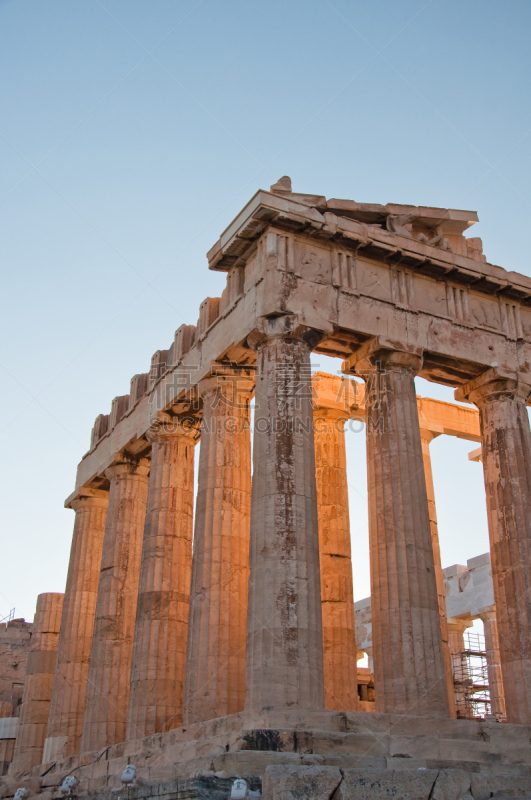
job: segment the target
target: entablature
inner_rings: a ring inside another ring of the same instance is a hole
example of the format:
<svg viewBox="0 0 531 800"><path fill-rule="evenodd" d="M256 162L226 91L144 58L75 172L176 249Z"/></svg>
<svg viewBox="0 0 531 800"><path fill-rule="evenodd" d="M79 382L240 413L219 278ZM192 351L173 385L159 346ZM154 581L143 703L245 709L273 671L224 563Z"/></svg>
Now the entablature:
<svg viewBox="0 0 531 800"><path fill-rule="evenodd" d="M370 259L384 260L417 270L432 277L450 277L455 282L477 287L480 291L514 298L531 305L531 279L520 274L483 261L477 246L468 248L476 257L469 257L453 250L454 242L447 242L448 249L414 237L437 227L450 236L461 236L464 229L478 221L476 212L447 209L432 209L410 206L363 204L346 201L330 200L316 208L297 201L298 195L279 195L261 190L256 193L207 254L210 269L228 271L236 264L244 264L255 241L272 225L282 230L301 233L323 241L331 240L341 247ZM412 231L397 223L392 230L385 229L386 221L406 217L414 218ZM358 217L375 221L364 222L347 215L348 205L358 208L379 209L378 213L358 213ZM415 221L421 226L415 230Z"/></svg>
<svg viewBox="0 0 531 800"><path fill-rule="evenodd" d="M97 418L89 451L79 464L77 486L103 487L104 471L121 452L140 459L150 448L146 433L158 414L201 416L201 404L196 385L211 374L215 364L253 370L256 357L247 337L261 325L260 319L289 315L302 325L319 332L315 351L346 360L371 339L378 338L394 348L422 352L421 377L458 388L494 367L525 377L531 370L531 279L445 249L444 238L451 242L476 220L475 212L395 206L376 206L307 195L259 191L248 203L208 254L210 268L228 271L227 286L219 298L208 297L201 303L197 325L181 325L170 347L155 352L149 372L133 376L129 393L114 399L110 413Z"/></svg>

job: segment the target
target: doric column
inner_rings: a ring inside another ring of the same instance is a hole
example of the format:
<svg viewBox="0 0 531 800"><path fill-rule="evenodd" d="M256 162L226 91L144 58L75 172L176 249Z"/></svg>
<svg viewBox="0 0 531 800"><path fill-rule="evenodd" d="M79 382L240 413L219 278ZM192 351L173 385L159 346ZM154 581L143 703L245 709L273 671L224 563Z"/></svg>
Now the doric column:
<svg viewBox="0 0 531 800"><path fill-rule="evenodd" d="M203 402L203 408L190 603L190 612L184 705L184 719L187 724L233 714L243 710L245 701L245 664L251 492L251 457L249 407L254 381L244 374L237 375L219 368L217 374L200 382L199 389Z"/></svg>
<svg viewBox="0 0 531 800"><path fill-rule="evenodd" d="M344 424L346 420L345 411L326 408L314 408L314 426L321 588L324 670L325 708L339 711L358 710L357 674L356 670L357 654L355 630L353 587Z"/></svg>
<svg viewBox="0 0 531 800"><path fill-rule="evenodd" d="M373 675L374 673L374 668L373 651L373 647L371 646L367 647L365 651L367 655L368 659L368 667Z"/></svg>
<svg viewBox="0 0 531 800"><path fill-rule="evenodd" d="M487 661L489 690L491 705L491 713L498 718L505 719L506 715L505 699L500 661L500 654L496 615L496 611L493 609L480 614L480 618L484 625L484 631Z"/></svg>
<svg viewBox="0 0 531 800"><path fill-rule="evenodd" d="M438 531L435 497L430 451L430 442L438 435L421 428L421 442L428 503L431 537L433 551L441 632L446 675L446 680L451 717L456 717L455 696L452 663L448 641L448 634L446 604L444 585L444 575L442 569Z"/></svg>
<svg viewBox="0 0 531 800"><path fill-rule="evenodd" d="M472 619L450 618L447 622L448 637L450 655L452 663L452 667L456 713L458 717L467 717L469 710L469 706L465 698L469 690L469 683L468 662L466 658L463 654L465 650L464 637L464 633L466 629L472 626Z"/></svg>
<svg viewBox="0 0 531 800"><path fill-rule="evenodd" d="M148 485L149 460L124 460L107 469L105 474L110 481L109 506L106 523L88 678L87 699L83 725L81 752L96 750L125 740L133 640Z"/></svg>
<svg viewBox="0 0 531 800"><path fill-rule="evenodd" d="M295 317L284 316L265 320L261 331L253 334L248 341L257 350L257 375L253 454L249 599L247 654L247 710L258 710L266 706L324 708L322 622L319 565L319 549L310 365L310 351L319 339L314 331L296 327Z"/></svg>
<svg viewBox="0 0 531 800"><path fill-rule="evenodd" d="M126 739L135 739L178 727L182 724L182 705L187 639L192 552L194 482L194 449L199 434L192 419L175 417L163 420L153 426L147 435L152 445L147 507L144 531L131 672L131 680Z"/></svg>
<svg viewBox="0 0 531 800"><path fill-rule="evenodd" d="M27 663L23 697L13 758L9 771L11 775L28 773L32 767L42 763L44 746L56 660L64 595L57 593L45 593L38 596Z"/></svg>
<svg viewBox="0 0 531 800"><path fill-rule="evenodd" d="M528 377L525 382L517 380L517 376L505 376L493 368L456 391L456 399L467 399L479 408L492 570L502 672L508 722L527 724L531 723L531 434L526 404L531 392Z"/></svg>
<svg viewBox="0 0 531 800"><path fill-rule="evenodd" d="M81 489L79 495L68 505L75 510L75 523L67 579L49 717L43 756L43 763L60 760L80 752L81 737L86 698L88 672L101 563L101 559L109 493L103 490Z"/></svg>
<svg viewBox="0 0 531 800"><path fill-rule="evenodd" d="M397 351L375 340L370 340L344 365L366 379L367 454L372 623L375 677L376 710L388 713L416 715L450 716L437 593L437 588L414 378L422 364L421 354L415 352Z"/></svg>

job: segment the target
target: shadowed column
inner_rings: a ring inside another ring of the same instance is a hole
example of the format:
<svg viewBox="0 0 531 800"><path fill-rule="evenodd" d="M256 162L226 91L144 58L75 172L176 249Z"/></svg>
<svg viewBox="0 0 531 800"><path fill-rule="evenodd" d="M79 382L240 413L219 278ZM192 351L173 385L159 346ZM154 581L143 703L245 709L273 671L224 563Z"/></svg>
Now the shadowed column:
<svg viewBox="0 0 531 800"><path fill-rule="evenodd" d="M81 752L96 750L125 740L133 640L148 485L149 461L145 459L138 461L122 461L107 469L105 474L110 479L110 494L104 541L89 670L86 707L83 725Z"/></svg>
<svg viewBox="0 0 531 800"><path fill-rule="evenodd" d="M221 373L200 382L199 391L203 400L203 410L190 603L190 613L184 706L185 723L203 721L243 711L245 700L245 667L251 484L251 459L249 405L254 381L243 375L239 376Z"/></svg>
<svg viewBox="0 0 531 800"><path fill-rule="evenodd" d="M318 340L317 332L298 327L292 316L264 320L263 331L254 333L248 340L257 352L256 408L254 425L249 597L247 652L247 710L258 710L268 706L324 708L323 667L323 642L319 564L319 549L310 365L310 351Z"/></svg>
<svg viewBox="0 0 531 800"><path fill-rule="evenodd" d="M438 435L421 428L421 439L428 504L431 536L434 560L442 641L443 652L445 664L447 689L448 693L450 712L451 717L456 717L455 697L452 662L448 641L448 631L444 582L444 575L442 569L439 540L433 478L430 451L430 442Z"/></svg>
<svg viewBox="0 0 531 800"><path fill-rule="evenodd" d="M414 378L423 363L418 353L395 351L370 339L345 365L348 370L355 364L356 373L366 380L367 459L369 506L369 529L376 710L386 713L448 717L450 713L442 642L435 569Z"/></svg>
<svg viewBox="0 0 531 800"><path fill-rule="evenodd" d="M321 582L325 708L338 711L358 710L357 672L357 649L355 635L353 587L344 424L346 420L345 412L333 409L315 408L314 413L314 426Z"/></svg>
<svg viewBox="0 0 531 800"><path fill-rule="evenodd" d="M489 530L492 574L497 618L501 665L508 722L527 724L531 723L531 434L526 403L531 393L529 382L521 382L514 376L505 376L492 369L456 391L456 399L472 402L479 408L482 443L482 452Z"/></svg>
<svg viewBox="0 0 531 800"><path fill-rule="evenodd" d="M176 417L153 427L148 434L152 447L146 518L145 522L132 663L130 697L126 739L135 739L180 726L182 722L182 702L185 667L192 552L194 479L194 451L198 433L191 419L181 421Z"/></svg>
<svg viewBox="0 0 531 800"><path fill-rule="evenodd" d="M38 596L28 657L23 697L13 759L9 771L11 775L27 773L32 767L42 763L43 750L46 733L54 673L55 669L64 595L57 593L45 593Z"/></svg>
<svg viewBox="0 0 531 800"><path fill-rule="evenodd" d="M499 718L505 719L506 715L505 698L504 693L500 660L499 640L497 628L496 613L494 609L480 614L480 618L484 625L484 631L487 662L489 690L491 705L491 713L495 715Z"/></svg>
<svg viewBox="0 0 531 800"><path fill-rule="evenodd" d="M81 489L91 494L79 496L70 503L76 514L65 593L61 626L46 738L43 756L43 763L59 760L80 752L81 736L86 697L90 653L101 564L103 542L109 495L109 491Z"/></svg>

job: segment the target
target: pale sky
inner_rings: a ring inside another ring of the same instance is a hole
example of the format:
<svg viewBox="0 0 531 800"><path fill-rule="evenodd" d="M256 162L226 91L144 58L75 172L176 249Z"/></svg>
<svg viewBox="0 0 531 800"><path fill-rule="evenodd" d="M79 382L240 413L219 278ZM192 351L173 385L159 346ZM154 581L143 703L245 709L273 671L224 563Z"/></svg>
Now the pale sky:
<svg viewBox="0 0 531 800"><path fill-rule="evenodd" d="M0 617L14 607L17 615L32 619L38 592L64 590L74 514L62 505L74 486L76 465L86 450L95 416L109 412L112 398L128 392L131 375L148 370L152 352L168 347L179 324L195 324L201 300L221 293L225 277L208 271L205 254L251 195L288 173L295 190L366 202L392 202L478 210L480 221L469 234L482 237L488 261L529 275L531 114L529 101L531 5L528 0L374 0L370 3L359 0L155 0L0 0L0 65L2 69L0 135L0 239L2 279L1 396L1 482ZM481 466L466 459L475 444L439 437L432 448L443 565L462 562L489 549ZM355 591L357 600L369 594L364 434L347 435ZM452 400L452 390L419 381L418 393ZM320 369L337 371L341 364L316 356Z"/></svg>

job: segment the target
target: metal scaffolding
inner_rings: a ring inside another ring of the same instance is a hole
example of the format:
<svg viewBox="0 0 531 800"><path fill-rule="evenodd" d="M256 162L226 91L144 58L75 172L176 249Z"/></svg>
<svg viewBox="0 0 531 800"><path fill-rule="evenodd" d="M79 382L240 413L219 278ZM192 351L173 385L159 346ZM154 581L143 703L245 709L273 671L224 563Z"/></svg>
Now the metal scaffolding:
<svg viewBox="0 0 531 800"><path fill-rule="evenodd" d="M457 714L458 718L477 719L484 719L491 714L491 707L486 650L484 636L474 631L465 633L463 637L465 649L459 653L453 654L453 669Z"/></svg>

